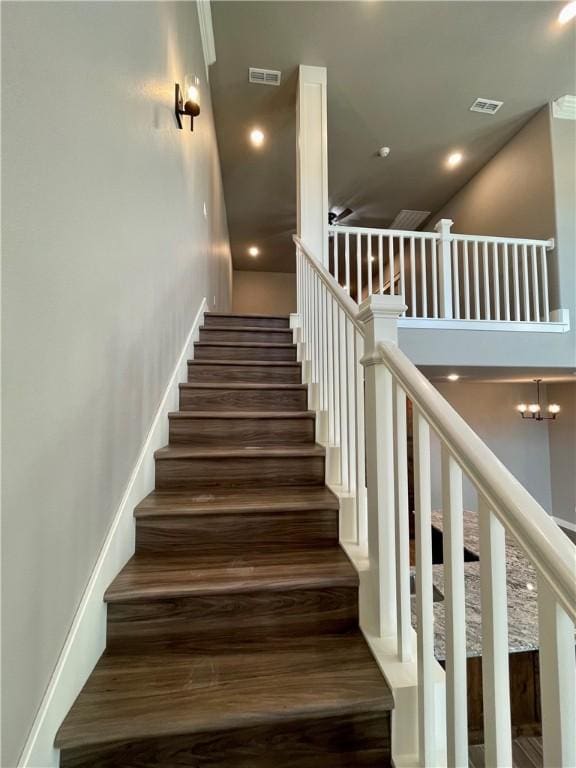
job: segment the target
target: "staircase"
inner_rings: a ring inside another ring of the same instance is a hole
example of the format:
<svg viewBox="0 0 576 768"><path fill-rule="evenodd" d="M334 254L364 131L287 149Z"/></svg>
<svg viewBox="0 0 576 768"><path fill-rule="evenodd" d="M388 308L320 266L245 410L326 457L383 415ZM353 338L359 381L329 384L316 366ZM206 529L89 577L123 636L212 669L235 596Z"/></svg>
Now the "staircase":
<svg viewBox="0 0 576 768"><path fill-rule="evenodd" d="M170 414L170 444L156 453L156 488L136 509L136 553L107 590L107 648L56 735L62 768L174 768L182 766L236 768L354 768L390 765L390 714L393 698L358 628L358 575L338 544L338 501L325 485L325 450L315 443L315 418L307 409L307 396L287 317L207 314L187 380L180 388L180 411Z"/></svg>

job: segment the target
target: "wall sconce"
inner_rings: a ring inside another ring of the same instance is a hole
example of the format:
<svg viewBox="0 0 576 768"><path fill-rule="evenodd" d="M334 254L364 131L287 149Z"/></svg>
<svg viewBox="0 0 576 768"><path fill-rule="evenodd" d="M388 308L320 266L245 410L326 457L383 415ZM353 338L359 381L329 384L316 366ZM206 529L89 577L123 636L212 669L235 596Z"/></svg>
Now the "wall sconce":
<svg viewBox="0 0 576 768"><path fill-rule="evenodd" d="M550 420L554 420L560 411L560 406L557 404L549 404L547 408L548 414L543 416L540 397L540 383L543 379L536 379L534 380L537 385L537 402L529 404L524 403L518 404L517 409L523 419L532 419L537 421Z"/></svg>
<svg viewBox="0 0 576 768"><path fill-rule="evenodd" d="M175 83L175 114L179 129L183 129L182 116L186 115L190 116L190 128L193 132L193 121L200 113L199 99L198 78L195 78L189 82L187 77L185 83L186 98L185 102L179 83Z"/></svg>

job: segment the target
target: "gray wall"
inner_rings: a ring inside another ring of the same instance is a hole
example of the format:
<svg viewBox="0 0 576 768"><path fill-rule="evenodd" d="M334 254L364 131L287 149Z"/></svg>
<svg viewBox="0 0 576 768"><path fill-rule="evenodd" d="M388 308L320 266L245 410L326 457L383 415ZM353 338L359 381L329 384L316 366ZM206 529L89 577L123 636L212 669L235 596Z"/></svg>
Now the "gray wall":
<svg viewBox="0 0 576 768"><path fill-rule="evenodd" d="M547 423L538 423L521 419L515 407L519 402L530 402L534 400L535 388L533 384L520 384L468 383L462 380L458 382L435 383L436 388L442 394L518 480L548 512L552 513L552 500L550 470L550 449ZM433 503L436 508L442 508L440 464L440 449L438 441L434 439L432 452L433 460L432 475ZM477 510L477 495L467 480L464 485L464 501L467 509Z"/></svg>
<svg viewBox="0 0 576 768"><path fill-rule="evenodd" d="M548 385L548 401L558 403L561 407L561 411L557 419L549 424L550 454L551 462L552 510L554 516L576 525L576 381L572 383L561 383Z"/></svg>
<svg viewBox="0 0 576 768"><path fill-rule="evenodd" d="M556 289L559 305L571 309L571 324L573 329L576 325L576 157L576 121L562 119L551 117L551 139L554 179L557 251L558 257L558 273L555 277L554 285Z"/></svg>
<svg viewBox="0 0 576 768"><path fill-rule="evenodd" d="M296 312L296 273L265 272L241 270L233 270L233 311L239 313L286 314Z"/></svg>
<svg viewBox="0 0 576 768"><path fill-rule="evenodd" d="M3 489L2 614L4 766L15 766L85 586L202 297L225 311L230 303L230 258L218 154L195 3L144 2L2 3L3 276ZM174 83L188 73L201 77L202 112L193 132L176 129L172 108Z"/></svg>

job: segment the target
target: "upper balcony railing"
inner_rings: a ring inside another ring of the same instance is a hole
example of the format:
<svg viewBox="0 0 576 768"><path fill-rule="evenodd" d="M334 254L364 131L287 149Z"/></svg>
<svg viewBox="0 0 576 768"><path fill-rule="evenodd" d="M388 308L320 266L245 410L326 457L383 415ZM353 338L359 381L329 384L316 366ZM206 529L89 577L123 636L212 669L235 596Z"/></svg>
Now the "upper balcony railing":
<svg viewBox="0 0 576 768"><path fill-rule="evenodd" d="M403 296L407 307L404 318L511 322L518 323L550 323L552 319L550 308L548 252L554 247L554 240L540 240L456 234L451 232L452 221L443 219L436 226L436 231L428 232L338 226L329 226L329 268L332 275L358 304L369 295L375 294Z"/></svg>

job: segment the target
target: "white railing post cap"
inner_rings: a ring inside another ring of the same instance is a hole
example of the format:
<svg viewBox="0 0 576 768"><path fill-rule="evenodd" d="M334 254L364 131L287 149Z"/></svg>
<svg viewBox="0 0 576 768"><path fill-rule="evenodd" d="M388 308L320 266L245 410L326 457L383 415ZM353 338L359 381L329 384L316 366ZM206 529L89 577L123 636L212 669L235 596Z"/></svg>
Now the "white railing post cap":
<svg viewBox="0 0 576 768"><path fill-rule="evenodd" d="M396 343L398 338L397 327L398 318L407 310L403 297L376 294L370 296L359 305L358 319L365 324L365 354L361 362L366 363L371 362L375 351L375 347L379 342L388 341Z"/></svg>
<svg viewBox="0 0 576 768"><path fill-rule="evenodd" d="M451 228L454 223L452 219L440 219L434 226L435 231L441 234L449 234Z"/></svg>

